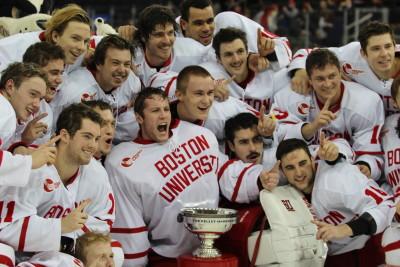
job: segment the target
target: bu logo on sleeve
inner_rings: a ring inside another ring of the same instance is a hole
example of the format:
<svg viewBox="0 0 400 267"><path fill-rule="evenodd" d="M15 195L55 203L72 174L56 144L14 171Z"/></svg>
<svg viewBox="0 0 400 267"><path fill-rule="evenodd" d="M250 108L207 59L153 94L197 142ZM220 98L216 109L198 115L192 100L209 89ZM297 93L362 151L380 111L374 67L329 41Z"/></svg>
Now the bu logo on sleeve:
<svg viewBox="0 0 400 267"><path fill-rule="evenodd" d="M44 190L47 192L51 192L58 188L60 184L60 182L56 182L56 183L51 179L50 178L46 178L44 182Z"/></svg>
<svg viewBox="0 0 400 267"><path fill-rule="evenodd" d="M346 64L343 64L342 68L344 73L348 75L355 75L363 73L365 71L354 69L353 69L352 65L348 63L344 63Z"/></svg>
<svg viewBox="0 0 400 267"><path fill-rule="evenodd" d="M92 95L86 92L82 94L81 97L81 101L87 101L94 100L95 97L97 93L95 91Z"/></svg>
<svg viewBox="0 0 400 267"><path fill-rule="evenodd" d="M139 151L135 153L132 157L126 157L122 159L121 164L122 167L126 167L126 168L131 166L132 165L134 161L138 159L142 151L142 149L139 150Z"/></svg>
<svg viewBox="0 0 400 267"><path fill-rule="evenodd" d="M297 111L299 114L303 116L304 115L308 115L310 110L311 109L309 104L308 103L300 102L297 105Z"/></svg>

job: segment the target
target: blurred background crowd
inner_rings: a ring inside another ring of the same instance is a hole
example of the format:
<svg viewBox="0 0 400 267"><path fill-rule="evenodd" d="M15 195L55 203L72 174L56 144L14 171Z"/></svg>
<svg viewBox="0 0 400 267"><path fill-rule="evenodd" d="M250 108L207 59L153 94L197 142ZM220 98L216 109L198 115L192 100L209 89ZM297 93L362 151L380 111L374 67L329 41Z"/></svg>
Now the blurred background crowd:
<svg viewBox="0 0 400 267"><path fill-rule="evenodd" d="M217 13L221 11L234 11L246 16L258 22L270 31L283 36L287 36L291 42L293 52L302 47L329 46L340 46L354 40L358 33L359 27L370 20L375 19L391 24L396 34L396 40L400 42L400 6L396 4L398 0L323 0L319 1L313 0L273 0L214 0L214 9ZM49 13L56 8L61 7L68 3L77 3L86 9L92 18L103 17L107 23L115 27L127 24L134 24L138 14L145 6L155 3L171 6L178 15L179 0L148 0L144 1L116 0L112 1L104 0L77 0L73 1L63 0L44 0L41 13ZM26 0L2 0L0 4L1 16L8 16L5 6L12 2L18 2L22 3ZM30 10L28 6L22 14L29 14Z"/></svg>

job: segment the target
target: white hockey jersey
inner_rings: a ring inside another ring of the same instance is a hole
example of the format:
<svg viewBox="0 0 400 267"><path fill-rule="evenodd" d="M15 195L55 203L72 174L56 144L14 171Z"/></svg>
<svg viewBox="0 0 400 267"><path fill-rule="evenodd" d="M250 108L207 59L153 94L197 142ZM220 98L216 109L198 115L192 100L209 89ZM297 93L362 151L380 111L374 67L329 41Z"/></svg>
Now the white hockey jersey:
<svg viewBox="0 0 400 267"><path fill-rule="evenodd" d="M70 213L82 200L91 199L91 204L86 208L89 218L82 229L67 235L71 237L76 237L88 231L104 232L108 234L114 217L115 207L114 200L107 174L101 164L94 159L87 165L81 166L64 186L55 166L46 166L32 171L28 186L22 187L0 187L0 191L2 211L2 220L0 224L0 241L8 244L16 250L23 251L58 251L60 246L61 232L61 218Z"/></svg>
<svg viewBox="0 0 400 267"><path fill-rule="evenodd" d="M84 264L78 259L68 254L63 253L56 251L45 251L47 252L42 252L34 255L29 261L20 263L15 267L58 267L62 266L75 267L84 267Z"/></svg>
<svg viewBox="0 0 400 267"><path fill-rule="evenodd" d="M399 124L400 114L394 114L386 118L384 126L381 133L381 138L382 146L384 154L384 169L386 181L392 188L393 192L400 190L400 149Z"/></svg>
<svg viewBox="0 0 400 267"><path fill-rule="evenodd" d="M235 12L228 11L219 13L215 17L215 33L217 33L220 29L229 27L233 27L238 28L245 32L248 42L248 48L249 52L258 52L257 41L257 30L260 29L262 30L262 35L266 37L274 39L275 45L275 52L277 61L271 62L272 68L276 71L288 66L292 58L292 52L290 48L288 39L285 37L280 37L264 29L261 25L250 19Z"/></svg>
<svg viewBox="0 0 400 267"><path fill-rule="evenodd" d="M86 68L82 67L70 73L61 86L59 92L50 104L54 111L54 126L60 114L63 109L73 103L78 103L82 101L95 100L102 100L111 105L116 121L116 137L123 136L125 135L118 132L126 130L121 129L119 124L134 123L138 123L130 116L134 114L130 109L133 100L140 91L141 89L141 85L140 81L136 75L130 72L126 81L119 87L106 94L100 87L91 71ZM122 114L126 112L131 114L127 116L122 116ZM123 121L128 119L128 122Z"/></svg>
<svg viewBox="0 0 400 267"><path fill-rule="evenodd" d="M177 37L173 45L172 52L170 58L166 61L162 67L158 69L149 65L145 57L144 52L141 48L136 49L134 62L135 62L137 73L140 79L145 86L148 86L150 81L150 77L154 74L161 71L170 71L179 72L185 67L191 65L196 65L201 63L213 57L209 55L210 49L191 38Z"/></svg>
<svg viewBox="0 0 400 267"><path fill-rule="evenodd" d="M219 152L216 138L209 130L183 121L176 120L171 127L172 135L167 142L161 144L139 138L129 143L123 143L115 147L107 158L105 164L116 199L116 219L111 231L112 237L121 242L125 255L125 261L123 266L144 266L147 261L147 255L150 248L160 255L167 257L176 257L182 254L191 252L199 243L197 237L186 230L183 224L177 223L177 215L183 207L205 207L214 208L218 206L219 192L217 177Z"/></svg>
<svg viewBox="0 0 400 267"><path fill-rule="evenodd" d="M365 59L362 56L360 52L361 47L359 42L353 42L341 47L330 47L328 49L335 53L338 58L341 65L341 70L343 73L354 81L361 84L369 89L378 93L383 101L386 115L397 113L398 109L394 107L391 98L391 92L390 90L393 79L385 80L380 79L372 70ZM292 61L289 66L289 71L301 68L305 70L305 64L307 56L313 50L309 49L300 49L295 54ZM400 45L396 45L396 55L400 53Z"/></svg>
<svg viewBox="0 0 400 267"><path fill-rule="evenodd" d="M273 99L274 94L283 88L284 88L290 84L290 80L286 68L285 68L276 72L270 69L259 73L255 73L250 71L244 87L233 81L227 85L229 90L230 96L239 99L253 107L255 109L259 111L263 104L266 108L266 112L269 112ZM216 62L208 62L200 65L209 71L213 78L217 80L222 79L230 79L231 77L221 64Z"/></svg>
<svg viewBox="0 0 400 267"><path fill-rule="evenodd" d="M17 120L15 112L13 108L7 99L0 93L0 115L1 113L0 122L0 186L25 186L28 182L32 166L32 156L17 155L13 155L7 151L8 145L11 141L15 133L16 128Z"/></svg>
<svg viewBox="0 0 400 267"><path fill-rule="evenodd" d="M343 161L331 166L320 160L317 167L311 200L311 203L316 213L317 218L329 224L337 225L347 223L366 212L372 216L377 226L377 233L381 233L384 229L390 225L395 212L395 207L391 197L372 180L364 176L357 167L348 163ZM345 253L353 250L360 249L364 246L369 237L366 234L353 237L349 237L338 240L330 240L328 255L335 255Z"/></svg>
<svg viewBox="0 0 400 267"><path fill-rule="evenodd" d="M341 88L342 93L340 103L333 111L337 117L328 125L321 129L329 139L342 138L346 139L352 147L357 157L355 161L363 161L369 164L371 171L371 176L375 179L379 179L382 163L382 153L380 145L379 134L384 122L384 114L382 102L377 94L356 83L350 82L342 81ZM276 94L274 100L274 108L280 111L282 117L287 116L281 120L278 129L285 139L292 138L304 139L301 132L301 129L304 123L313 121L319 113L323 106L322 104L318 102L314 93L306 96L295 93L289 88L285 88ZM313 144L318 144L318 136L316 136L309 142Z"/></svg>

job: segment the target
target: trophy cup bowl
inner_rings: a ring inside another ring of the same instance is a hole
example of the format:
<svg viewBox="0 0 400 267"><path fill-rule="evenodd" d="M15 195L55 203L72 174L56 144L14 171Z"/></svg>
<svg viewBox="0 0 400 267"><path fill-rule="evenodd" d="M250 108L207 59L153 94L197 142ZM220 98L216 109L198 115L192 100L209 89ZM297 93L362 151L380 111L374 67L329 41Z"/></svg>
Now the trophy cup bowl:
<svg viewBox="0 0 400 267"><path fill-rule="evenodd" d="M185 227L191 232L197 235L200 240L201 244L193 253L194 256L202 258L211 258L220 257L221 253L217 249L213 247L214 240L224 233L230 230L233 224L237 223L237 212L236 210L221 208L183 208L178 216L178 222L184 222Z"/></svg>

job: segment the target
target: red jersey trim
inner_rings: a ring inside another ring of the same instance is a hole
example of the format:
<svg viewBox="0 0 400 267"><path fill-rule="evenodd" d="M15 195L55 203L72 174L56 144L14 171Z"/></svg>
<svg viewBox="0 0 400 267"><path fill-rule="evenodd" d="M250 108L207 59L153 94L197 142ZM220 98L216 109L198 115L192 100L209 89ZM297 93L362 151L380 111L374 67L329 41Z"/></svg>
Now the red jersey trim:
<svg viewBox="0 0 400 267"><path fill-rule="evenodd" d="M252 163L252 164L245 168L244 168L240 174L235 186L234 191L232 196L231 201L234 202L236 201L239 190L245 173L247 173L245 172L256 164L254 163Z"/></svg>
<svg viewBox="0 0 400 267"><path fill-rule="evenodd" d="M111 233L126 234L134 234L148 231L148 228L145 226L141 226L143 227L131 228L111 228Z"/></svg>
<svg viewBox="0 0 400 267"><path fill-rule="evenodd" d="M112 241L111 243L111 247L114 247L112 248L117 247L122 248L122 246L120 242L118 241Z"/></svg>
<svg viewBox="0 0 400 267"><path fill-rule="evenodd" d="M220 179L224 172L230 165L236 161L238 160L236 159L232 159L230 160L229 160L223 164L218 172L217 177L218 177L218 181Z"/></svg>
<svg viewBox="0 0 400 267"><path fill-rule="evenodd" d="M387 252L395 250L400 249L400 240L395 242L394 242L387 245L383 247L383 251L386 252Z"/></svg>
<svg viewBox="0 0 400 267"><path fill-rule="evenodd" d="M71 184L75 181L77 177L79 172L79 167L74 174L67 180L66 185L67 186Z"/></svg>
<svg viewBox="0 0 400 267"><path fill-rule="evenodd" d="M0 264L5 265L8 267L14 267L14 265L12 259L5 255L0 255Z"/></svg>
<svg viewBox="0 0 400 267"><path fill-rule="evenodd" d="M25 217L23 221L20 237L18 247L18 251L24 251L25 243L27 232L28 227L29 223L30 217Z"/></svg>
<svg viewBox="0 0 400 267"><path fill-rule="evenodd" d="M141 252L138 253L124 254L125 259L136 259L144 257L148 255L149 253L149 248L148 250Z"/></svg>
<svg viewBox="0 0 400 267"><path fill-rule="evenodd" d="M355 151L354 154L355 152L356 156L367 155L384 155L384 152L380 151Z"/></svg>

